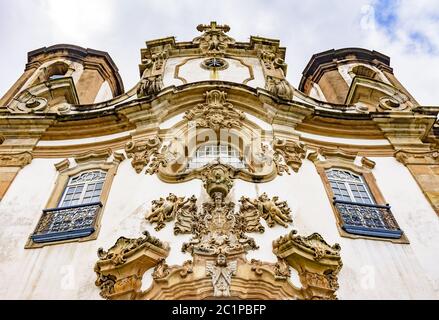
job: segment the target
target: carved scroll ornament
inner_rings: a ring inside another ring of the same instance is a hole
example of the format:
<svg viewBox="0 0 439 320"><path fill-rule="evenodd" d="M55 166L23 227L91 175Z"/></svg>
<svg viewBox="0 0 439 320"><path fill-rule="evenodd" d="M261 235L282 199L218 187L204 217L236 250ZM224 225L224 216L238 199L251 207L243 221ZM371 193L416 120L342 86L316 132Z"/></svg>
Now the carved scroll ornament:
<svg viewBox="0 0 439 320"><path fill-rule="evenodd" d="M163 146L159 136L155 136L138 141L131 141L126 144L125 149L128 158L132 159L131 164L138 174L146 167L147 167L146 173L150 174L154 174L158 171L160 167L166 167L171 159L172 161L173 154L169 152L167 146Z"/></svg>
<svg viewBox="0 0 439 320"><path fill-rule="evenodd" d="M275 154L282 156L285 162L293 171L298 172L298 171L302 164L302 159L304 159L306 154L306 149L304 144L302 143L283 139L275 138L273 142L273 149L275 152Z"/></svg>
<svg viewBox="0 0 439 320"><path fill-rule="evenodd" d="M273 95L285 100L292 100L294 92L292 87L286 79L279 78L270 76L267 76L265 89L268 91Z"/></svg>
<svg viewBox="0 0 439 320"><path fill-rule="evenodd" d="M142 77L137 90L137 95L139 98L146 97L151 97L159 93L162 89L164 85L162 79L162 75L156 75L154 76L146 76Z"/></svg>

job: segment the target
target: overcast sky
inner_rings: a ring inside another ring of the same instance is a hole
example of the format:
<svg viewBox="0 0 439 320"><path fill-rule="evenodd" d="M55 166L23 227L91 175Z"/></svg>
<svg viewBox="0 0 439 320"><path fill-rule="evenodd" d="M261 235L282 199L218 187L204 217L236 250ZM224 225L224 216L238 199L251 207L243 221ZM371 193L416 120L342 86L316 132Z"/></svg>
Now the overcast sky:
<svg viewBox="0 0 439 320"><path fill-rule="evenodd" d="M22 73L27 59L27 52L44 46L65 43L106 51L112 56L120 71L126 90L134 86L139 79L140 48L144 47L144 41L175 35L177 41L190 41L199 34L195 27L200 23L208 23L212 20L231 26L230 35L238 41L248 41L251 35L280 39L281 45L287 47L288 81L297 88L303 70L312 54L334 48L359 47L375 50L390 56L395 75L422 105L439 105L439 0L433 0L348 0L264 1L224 0L219 1L201 0L45 0L0 0L0 38L1 48L0 71L0 97L4 94Z"/></svg>

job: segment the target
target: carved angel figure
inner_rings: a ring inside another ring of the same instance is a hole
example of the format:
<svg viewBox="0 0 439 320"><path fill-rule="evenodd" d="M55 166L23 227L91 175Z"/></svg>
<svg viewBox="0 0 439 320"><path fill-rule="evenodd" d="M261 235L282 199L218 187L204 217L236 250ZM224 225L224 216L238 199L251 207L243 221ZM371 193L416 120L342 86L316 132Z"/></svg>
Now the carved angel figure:
<svg viewBox="0 0 439 320"><path fill-rule="evenodd" d="M288 223L292 223L292 219L290 215L290 209L285 201L279 201L279 198L275 195L271 200L266 193L263 193L258 199L257 205L263 219L265 219L267 223L270 227L274 226L276 222L284 227L288 227Z"/></svg>
<svg viewBox="0 0 439 320"><path fill-rule="evenodd" d="M161 198L158 200L152 200L152 209L150 214L146 218L151 224L158 223L154 230L159 231L164 227L166 222L172 221L175 217L177 210L189 201L191 199L184 200L184 197L178 197L171 193L165 198L167 199Z"/></svg>
<svg viewBox="0 0 439 320"><path fill-rule="evenodd" d="M232 276L236 274L237 266L237 261L234 261L227 263L226 255L222 253L217 255L217 259L215 263L210 261L206 263L206 271L207 275L211 276L212 280L212 284L214 289L214 297L231 296L230 292L231 280Z"/></svg>

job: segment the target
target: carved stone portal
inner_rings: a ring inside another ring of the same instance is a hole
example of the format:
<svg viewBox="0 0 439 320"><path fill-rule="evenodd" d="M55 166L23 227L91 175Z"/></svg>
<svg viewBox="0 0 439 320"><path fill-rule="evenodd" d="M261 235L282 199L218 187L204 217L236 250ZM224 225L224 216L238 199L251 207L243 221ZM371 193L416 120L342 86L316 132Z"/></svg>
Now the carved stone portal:
<svg viewBox="0 0 439 320"><path fill-rule="evenodd" d="M316 233L306 237L298 236L295 230L273 242L273 252L278 258L278 263L269 263L256 260L249 261L245 258L249 250L257 250L258 247L254 239L245 234L252 232L264 232L264 228L261 224L261 217L271 227L278 225L285 227L292 223L291 213L287 203L264 193L256 199L240 198L240 210L235 210L235 203L225 200L234 184L226 166L218 165L203 173L204 186L211 199L198 206L195 195L187 199L171 194L165 198L153 201L151 211L146 219L150 222L156 224L156 230L163 228L167 222L175 220L174 234L191 234L192 238L182 246L182 251L191 254L192 259L185 262L180 266L170 266L165 262L170 248L147 234L145 238L134 239L120 238L113 247L106 252L100 249L99 254L100 259L95 268L98 278L95 283L101 290L101 296L110 299L200 299L226 297L232 297L244 299L336 299L335 292L338 288L337 275L342 265L339 252L340 248L338 244L330 246ZM154 268L152 285L147 291L141 291L141 278L149 268ZM301 289L295 286L289 280L291 266L298 271L302 285Z"/></svg>

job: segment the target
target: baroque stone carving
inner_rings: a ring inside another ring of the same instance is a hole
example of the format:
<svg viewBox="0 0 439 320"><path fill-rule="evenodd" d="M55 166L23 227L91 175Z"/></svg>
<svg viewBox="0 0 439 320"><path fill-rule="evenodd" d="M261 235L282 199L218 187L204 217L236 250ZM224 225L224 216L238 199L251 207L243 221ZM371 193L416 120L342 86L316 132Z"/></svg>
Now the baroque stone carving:
<svg viewBox="0 0 439 320"><path fill-rule="evenodd" d="M273 142L273 149L278 155L282 156L285 162L293 171L298 172L298 171L302 164L302 159L304 159L306 154L306 149L304 144L299 142L299 143L293 141L282 139L276 138Z"/></svg>
<svg viewBox="0 0 439 320"><path fill-rule="evenodd" d="M234 203L225 201L222 193L216 192L212 195L213 201L203 203L202 210L197 216L194 216L194 235L190 241L184 244L182 250L193 254L212 255L216 255L220 253L231 254L237 254L245 252L249 250L254 250L258 248L254 240L244 234L246 227L245 222L239 214L234 212Z"/></svg>
<svg viewBox="0 0 439 320"><path fill-rule="evenodd" d="M266 84L265 89L271 93L273 95L285 100L292 100L293 98L293 93L294 93L293 89L286 79L279 78L270 76L266 76Z"/></svg>
<svg viewBox="0 0 439 320"><path fill-rule="evenodd" d="M320 234L314 233L309 236L305 237L297 235L297 230L292 230L287 236L281 237L274 243L274 247L278 247L282 245L291 241L295 244L308 249L312 252L314 257L317 261L321 259L327 255L334 256L339 256L340 248L339 243L332 246L326 243L326 242Z"/></svg>
<svg viewBox="0 0 439 320"><path fill-rule="evenodd" d="M258 155L259 158L261 163L265 163L269 165L273 163L276 169L277 175L281 176L285 173L290 174L290 171L288 166L285 162L285 160L279 152L276 152L267 145L263 144L261 144L261 151Z"/></svg>
<svg viewBox="0 0 439 320"><path fill-rule="evenodd" d="M439 164L439 150L435 150L424 152L412 152L401 150L397 150L399 151L395 152L395 157L397 160L405 165L422 164Z"/></svg>
<svg viewBox="0 0 439 320"><path fill-rule="evenodd" d="M176 220L174 228L174 235L183 234L188 234L192 233L193 227L193 218L197 211L196 203L197 199L194 195L187 200L187 202L182 205L176 213Z"/></svg>
<svg viewBox="0 0 439 320"><path fill-rule="evenodd" d="M33 157L31 153L26 151L27 152L15 153L4 153L0 154L0 167L18 167L22 168L27 165L31 162Z"/></svg>
<svg viewBox="0 0 439 320"><path fill-rule="evenodd" d="M194 108L186 112L184 118L190 121L196 121L196 127L211 128L217 131L221 128L225 128L240 127L242 119L245 119L245 115L241 111L235 110L232 104L226 101L227 94L223 91L216 90L212 90L205 93L206 102L203 104L199 104Z"/></svg>
<svg viewBox="0 0 439 320"><path fill-rule="evenodd" d="M228 168L222 165L218 164L219 165L214 165L206 167L202 174L202 178L204 186L206 190L209 195L213 195L215 192L219 192L225 197L229 192L233 186L233 182L230 176Z"/></svg>
<svg viewBox="0 0 439 320"><path fill-rule="evenodd" d="M263 218L267 223L270 228L278 224L284 227L288 227L288 224L292 222L291 214L290 209L285 201L279 201L278 197L274 196L271 200L264 192L259 198L252 200L248 198L242 197L240 201L245 206L241 206L241 212L247 216L252 215L253 217L257 215L259 217ZM254 222L251 224L254 225Z"/></svg>
<svg viewBox="0 0 439 320"><path fill-rule="evenodd" d="M131 239L131 238L120 237L112 247L106 251L101 248L98 249L98 254L99 260L96 262L94 270L98 276L94 284L100 288L100 295L106 299L132 299L141 288L142 275L149 269L163 262L169 251L168 245L151 236L145 231L143 237Z"/></svg>
<svg viewBox="0 0 439 320"><path fill-rule="evenodd" d="M282 58L278 57L274 51L269 49L263 49L259 51L259 55L266 69L271 70L277 69L281 69L284 75L286 74L286 70L287 66L285 62Z"/></svg>
<svg viewBox="0 0 439 320"><path fill-rule="evenodd" d="M14 113L23 113L44 112L48 107L48 103L47 99L33 95L29 93L20 98L24 99L18 103L10 104L8 107L9 110Z"/></svg>
<svg viewBox="0 0 439 320"><path fill-rule="evenodd" d="M225 254L221 253L216 257L216 262L208 261L206 264L206 271L207 275L211 276L212 280L212 284L214 289L214 297L227 297L231 295L230 292L231 280L232 276L236 273L237 267L237 261L228 262Z"/></svg>
<svg viewBox="0 0 439 320"><path fill-rule="evenodd" d="M148 67L154 70L161 70L163 67L166 60L169 56L169 52L166 48L152 54L150 59L146 59L145 64L148 69Z"/></svg>
<svg viewBox="0 0 439 320"><path fill-rule="evenodd" d="M258 232L263 233L266 229L261 225L260 220L260 213L256 206L254 204L249 198L242 196L240 200L238 201L241 203L240 212L246 224L246 228L245 231L248 232Z"/></svg>
<svg viewBox="0 0 439 320"><path fill-rule="evenodd" d="M153 136L155 137L148 138L144 140L135 142L131 141L126 144L125 149L128 158L132 159L131 163L137 173L140 173L146 166L150 165L152 157L156 159L159 154L160 149L162 144L160 138L157 136ZM156 166L157 160L155 160L153 168L157 167Z"/></svg>
<svg viewBox="0 0 439 320"><path fill-rule="evenodd" d="M228 46L235 43L234 39L224 34L229 31L230 27L227 25L219 25L215 22L211 22L209 25L205 25L201 24L197 26L197 30L204 33L200 36L195 38L193 41L194 44L198 44L202 52L207 55L223 55L225 52Z"/></svg>
<svg viewBox="0 0 439 320"><path fill-rule="evenodd" d="M125 263L127 258L131 252L137 249L141 246L147 243L153 244L155 246L161 248L165 248L165 245L158 239L154 237L150 236L149 232L145 231L143 233L144 237L141 237L136 239L132 239L121 237L116 241L115 245L111 247L108 251L104 251L102 247L98 249L98 256L100 260L110 260L112 264L117 265L115 266Z"/></svg>
<svg viewBox="0 0 439 320"><path fill-rule="evenodd" d="M277 280L278 279L286 279L290 277L291 273L290 267L286 261L287 260L283 259L278 258L278 262L274 265L274 272Z"/></svg>
<svg viewBox="0 0 439 320"><path fill-rule="evenodd" d="M153 279L160 279L165 277L170 274L170 269L168 265L165 262L165 258L161 259L159 263L155 266L154 271L152 275Z"/></svg>
<svg viewBox="0 0 439 320"><path fill-rule="evenodd" d="M182 250L191 254L194 259L186 261L180 266L169 266L165 259L165 252L158 254L151 252L139 262L139 249L148 250L152 245L145 246L143 238L135 239L119 238L115 245L106 252L100 249L99 253L100 259L95 270L98 275L96 285L100 287L102 296L111 299L123 298L138 299L194 299L230 297L265 299L334 299L337 286L337 275L342 265L340 258L338 245L329 246L319 234L313 234L307 237L298 236L296 230L273 242L273 251L279 260L275 263L268 263L256 260L249 262L245 259L247 252L258 248L254 240L246 235L247 232L264 232L259 219L264 218L271 227L277 224L285 226L292 222L289 208L285 201L279 201L276 196L270 199L265 193L254 201L242 196L240 210L236 212L234 203L225 199L233 186L232 176L225 165L213 165L204 169L204 187L211 198L197 208L195 195L185 200L172 194L154 203L150 221L162 227L166 221L175 219L174 234L192 234L192 238L182 246ZM139 279L147 269L154 267L152 286L146 291L140 291L141 283ZM289 280L291 267L298 271L303 288L296 288ZM102 263L106 263L107 269L103 269Z"/></svg>
<svg viewBox="0 0 439 320"><path fill-rule="evenodd" d="M191 216L196 208L194 204L196 200L195 196L185 200L184 197L178 197L174 194L170 193L168 197L157 200L152 200L152 209L150 213L146 218L151 224L156 223L155 231L158 231L165 227L165 223L174 220L175 217L178 216L178 223L175 228L177 233L185 233L186 229L190 227L186 221L188 215ZM189 206L185 206L185 205L189 203Z"/></svg>
<svg viewBox="0 0 439 320"><path fill-rule="evenodd" d="M148 76L142 77L137 90L137 94L139 98L144 97L151 97L155 95L161 91L164 85L162 79L162 75L155 75L153 76Z"/></svg>
<svg viewBox="0 0 439 320"><path fill-rule="evenodd" d="M105 299L109 299L110 295L114 293L114 286L116 282L116 277L112 275L104 275L100 273L98 273L98 277L96 281L95 280L95 285L99 287L100 291L100 296L104 298Z"/></svg>

